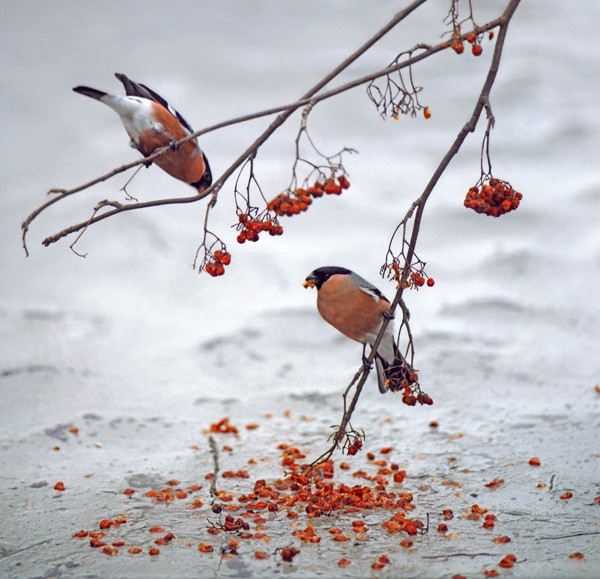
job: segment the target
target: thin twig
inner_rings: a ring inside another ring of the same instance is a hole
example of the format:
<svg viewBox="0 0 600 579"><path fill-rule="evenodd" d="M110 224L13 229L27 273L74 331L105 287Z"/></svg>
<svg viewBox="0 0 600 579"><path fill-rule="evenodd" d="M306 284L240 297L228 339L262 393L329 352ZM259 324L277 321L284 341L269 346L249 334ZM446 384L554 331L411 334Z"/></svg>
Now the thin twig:
<svg viewBox="0 0 600 579"><path fill-rule="evenodd" d="M593 531L589 532L582 532L565 535L550 537L542 537L536 538L536 541L545 540L557 540L577 537L584 536L589 536L600 535L600 531Z"/></svg>
<svg viewBox="0 0 600 579"><path fill-rule="evenodd" d="M490 553L454 553L452 554L442 555L438 555L422 556L423 559L446 559L458 557L465 557L474 558L479 556L498 557L498 554Z"/></svg>
<svg viewBox="0 0 600 579"><path fill-rule="evenodd" d="M213 460L214 468L213 476L210 487L210 494L213 498L213 503L218 496L216 488L219 471L219 455L217 446L214 438L210 435L209 440L210 449Z"/></svg>

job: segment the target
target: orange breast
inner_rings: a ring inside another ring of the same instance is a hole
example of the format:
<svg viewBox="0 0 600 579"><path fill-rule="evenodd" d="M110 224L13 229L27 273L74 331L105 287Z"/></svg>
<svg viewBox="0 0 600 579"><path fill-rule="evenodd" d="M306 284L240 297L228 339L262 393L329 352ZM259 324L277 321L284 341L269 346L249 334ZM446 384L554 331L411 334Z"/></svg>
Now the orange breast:
<svg viewBox="0 0 600 579"><path fill-rule="evenodd" d="M382 321L382 312L388 310L391 305L385 300L377 299L356 287L347 275L334 275L326 281L318 292L317 301L317 307L324 320L348 337L359 342L364 342L366 334L376 333Z"/></svg>
<svg viewBox="0 0 600 579"><path fill-rule="evenodd" d="M166 152L155 160L156 165L175 178L190 184L200 181L206 170L203 156L194 139L184 143L176 150ZM164 132L158 133L149 130L140 135L138 141L138 147L144 156L148 156L158 148L168 145L173 141L177 141L185 137L187 133L183 129L177 119L166 109L160 105L154 103L153 112L154 120L164 126Z"/></svg>

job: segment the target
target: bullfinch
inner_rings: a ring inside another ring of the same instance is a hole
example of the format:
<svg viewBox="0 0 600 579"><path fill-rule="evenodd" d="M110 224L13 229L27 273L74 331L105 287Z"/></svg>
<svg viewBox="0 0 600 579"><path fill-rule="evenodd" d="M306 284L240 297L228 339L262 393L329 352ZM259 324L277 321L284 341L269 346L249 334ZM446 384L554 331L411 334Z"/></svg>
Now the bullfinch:
<svg viewBox="0 0 600 579"><path fill-rule="evenodd" d="M391 304L376 287L352 271L341 267L329 266L316 269L306 277L303 287L317 287L317 308L323 319L347 337L363 344L372 346L376 339L382 324L384 316L391 317L388 313ZM375 360L380 393L399 390L406 382L411 383L410 370L398 349L391 325L389 323L377 350Z"/></svg>
<svg viewBox="0 0 600 579"><path fill-rule="evenodd" d="M72 89L78 93L102 102L118 113L131 140L130 144L145 156L151 155L156 149L173 144L194 132L185 119L163 98L145 85L134 82L123 74L115 73L116 78L124 85L126 95L114 95L85 86L77 86ZM195 139L186 142L156 158L154 162L167 173L201 191L209 187L213 181L207 158Z"/></svg>

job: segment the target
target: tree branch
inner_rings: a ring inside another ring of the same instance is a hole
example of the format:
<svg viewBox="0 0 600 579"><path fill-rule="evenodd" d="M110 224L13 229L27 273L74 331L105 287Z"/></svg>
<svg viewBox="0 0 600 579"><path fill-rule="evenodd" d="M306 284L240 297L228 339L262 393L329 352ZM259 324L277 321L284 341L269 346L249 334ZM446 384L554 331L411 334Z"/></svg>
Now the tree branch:
<svg viewBox="0 0 600 579"><path fill-rule="evenodd" d="M412 261L414 256L423 213L427 201L440 178L461 147L468 134L475 131L479 119L484 108L489 106L490 93L498 71L507 30L510 21L521 0L511 0L502 15L498 20L499 31L489 70L473 112L470 118L458 134L450 148L443 158L420 196L413 204L405 216L403 222L411 218L415 210L413 226L401 278L393 301L389 310L389 316L384 316L380 330L367 358L368 363L363 365L353 398L347 410L345 409L341 423L333 437L333 445L312 464L314 466L329 458L347 434L347 429L352 415L369 374L379 346L389 324L398 305L403 303L403 293L410 275ZM407 312L403 311L403 321L407 322ZM350 388L357 379L357 373L350 384Z"/></svg>
<svg viewBox="0 0 600 579"><path fill-rule="evenodd" d="M327 91L318 92L323 88L400 22L427 0L416 0L397 14L380 30L294 103L268 109L221 122L197 131L175 143L175 148L187 141L217 130L237 124L279 113L278 117L268 127L224 172L209 188L193 196L163 199L125 205L108 212L94 215L90 218L64 229L59 232L44 239L43 245L48 246L64 237L121 212L160 206L170 204L184 204L200 201L209 195L213 195L213 205L221 188L229 178L250 156L254 155L260 146L298 109L310 103L315 104L352 89L378 78L410 66L449 47L449 42L443 42L431 47L422 47L423 52L408 59ZM171 145L158 149L150 155L119 167L103 175L73 189L52 189L47 193L58 195L34 210L22 223L22 242L25 253L29 255L26 241L26 237L31 223L44 211L56 202L142 164L150 162L172 149ZM497 18L477 28L481 31L490 30L502 24L502 18Z"/></svg>

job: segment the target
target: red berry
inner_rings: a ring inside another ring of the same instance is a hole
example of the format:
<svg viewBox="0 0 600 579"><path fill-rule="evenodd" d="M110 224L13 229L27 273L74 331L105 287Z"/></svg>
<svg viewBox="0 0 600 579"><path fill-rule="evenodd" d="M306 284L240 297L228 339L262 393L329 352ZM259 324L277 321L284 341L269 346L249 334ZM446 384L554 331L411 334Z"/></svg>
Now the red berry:
<svg viewBox="0 0 600 579"><path fill-rule="evenodd" d="M325 193L328 194L340 194L342 189L341 186L335 183L331 180L328 180L324 188Z"/></svg>
<svg viewBox="0 0 600 579"><path fill-rule="evenodd" d="M478 45L476 44L472 46L472 53L474 56L478 56L482 54L482 49L481 45Z"/></svg>
<svg viewBox="0 0 600 579"><path fill-rule="evenodd" d="M469 43L474 44L477 38L475 34L471 32L466 37L466 39Z"/></svg>
<svg viewBox="0 0 600 579"><path fill-rule="evenodd" d="M347 189L350 187L350 183L346 177L342 175L338 179L339 184L342 189Z"/></svg>
<svg viewBox="0 0 600 579"><path fill-rule="evenodd" d="M240 244L245 242L246 240L246 233L247 232L243 231L237 236L237 240Z"/></svg>
<svg viewBox="0 0 600 579"><path fill-rule="evenodd" d="M427 279L427 286L430 287L434 286L435 282L433 278L432 279L431 277Z"/></svg>
<svg viewBox="0 0 600 579"><path fill-rule="evenodd" d="M229 265L231 262L231 255L227 252L223 252L221 256L220 260L223 265Z"/></svg>
<svg viewBox="0 0 600 579"><path fill-rule="evenodd" d="M456 39L452 45L453 50L458 54L461 54L464 50L464 46L461 40Z"/></svg>

